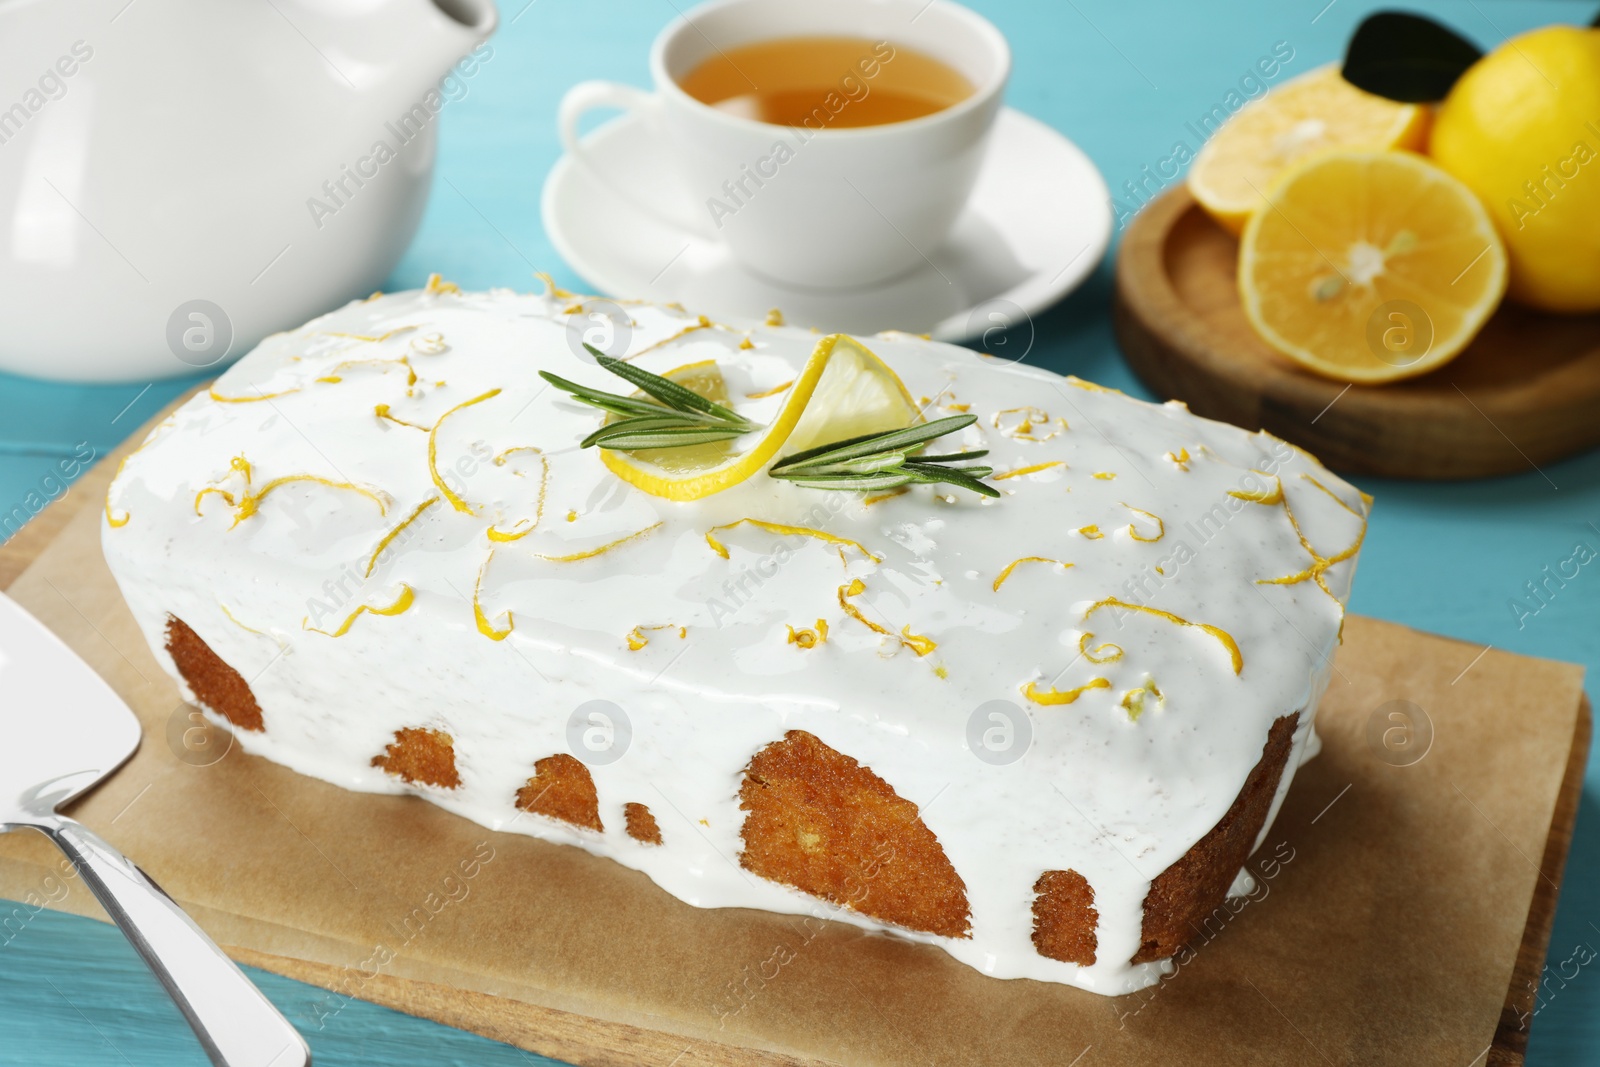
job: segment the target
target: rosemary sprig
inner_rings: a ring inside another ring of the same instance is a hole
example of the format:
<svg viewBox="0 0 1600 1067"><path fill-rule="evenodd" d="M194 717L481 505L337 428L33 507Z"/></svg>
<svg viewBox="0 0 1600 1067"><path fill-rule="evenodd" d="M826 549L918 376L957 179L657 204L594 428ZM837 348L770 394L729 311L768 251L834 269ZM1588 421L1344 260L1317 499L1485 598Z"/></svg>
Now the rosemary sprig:
<svg viewBox="0 0 1600 1067"><path fill-rule="evenodd" d="M600 446L625 451L687 446L732 439L763 428L729 409L715 403L670 380L611 357L585 343L585 347L602 368L636 386L647 398L614 394L576 383L549 372L540 371L540 376L575 399L618 417L585 437L580 447Z"/></svg>
<svg viewBox="0 0 1600 1067"><path fill-rule="evenodd" d="M964 464L987 455L987 450L939 455L916 455L916 451L932 440L973 424L977 417L967 413L897 430L868 434L811 448L780 459L767 473L805 488L869 491L890 489L910 484L951 484L992 498L1001 493L979 480L992 474L993 467ZM623 396L576 383L544 370L539 376L577 400L617 417L584 438L580 447L600 446L619 451L680 447L732 439L764 428L672 381L606 355L586 344L600 367L636 386L645 396Z"/></svg>
<svg viewBox="0 0 1600 1067"><path fill-rule="evenodd" d="M974 424L977 416L969 414L948 417L892 431L864 435L811 448L780 459L767 472L772 476L806 488L875 491L908 485L945 483L998 499L999 491L979 480L993 473L992 466L954 466L950 465L987 456L987 450L938 455L913 455L918 448L939 437Z"/></svg>

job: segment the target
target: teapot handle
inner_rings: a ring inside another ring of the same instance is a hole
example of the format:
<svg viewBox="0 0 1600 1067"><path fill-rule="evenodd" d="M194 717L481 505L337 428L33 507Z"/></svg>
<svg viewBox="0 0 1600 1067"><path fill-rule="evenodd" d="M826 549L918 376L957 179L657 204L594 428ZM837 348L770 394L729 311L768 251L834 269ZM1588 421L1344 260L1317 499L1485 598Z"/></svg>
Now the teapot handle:
<svg viewBox="0 0 1600 1067"><path fill-rule="evenodd" d="M660 123L661 100L657 95L629 85L591 79L572 86L563 97L558 108L558 128L565 152L592 177L602 183L615 195L654 219L675 229L702 237L710 237L702 221L641 198L636 191L618 181L594 159L592 154L579 138L578 123L584 114L599 107L639 112L652 127Z"/></svg>

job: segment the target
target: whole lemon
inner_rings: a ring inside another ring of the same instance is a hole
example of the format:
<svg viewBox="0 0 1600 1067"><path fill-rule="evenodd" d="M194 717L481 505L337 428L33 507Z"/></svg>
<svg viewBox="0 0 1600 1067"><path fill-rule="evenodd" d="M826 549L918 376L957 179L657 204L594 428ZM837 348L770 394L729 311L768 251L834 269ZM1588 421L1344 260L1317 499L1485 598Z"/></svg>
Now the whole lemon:
<svg viewBox="0 0 1600 1067"><path fill-rule="evenodd" d="M1442 167L1468 185L1484 201L1506 243L1510 265L1509 295L1520 302L1549 311L1576 313L1600 310L1600 31L1552 25L1509 40L1469 68L1442 103L1432 130L1429 152Z"/></svg>

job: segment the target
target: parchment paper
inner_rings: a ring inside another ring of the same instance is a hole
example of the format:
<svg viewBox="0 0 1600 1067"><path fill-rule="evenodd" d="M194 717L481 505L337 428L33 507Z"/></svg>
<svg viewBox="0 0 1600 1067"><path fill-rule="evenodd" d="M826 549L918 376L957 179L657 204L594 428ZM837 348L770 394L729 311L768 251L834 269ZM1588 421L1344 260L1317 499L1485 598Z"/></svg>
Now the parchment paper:
<svg viewBox="0 0 1600 1067"><path fill-rule="evenodd" d="M140 752L72 811L151 873L218 940L249 958L335 987L290 1011L311 1030L331 1024L348 996L375 998L586 1064L1082 1064L1476 1063L1490 1044L1512 972L1580 708L1581 668L1490 651L1352 616L1318 723L1325 749L1301 770L1275 826L1253 862L1259 890L1206 923L1191 959L1158 987L1114 1000L1056 985L988 979L934 950L816 920L738 910L699 910L674 900L640 875L575 849L487 831L417 799L352 794L243 754L220 732L187 735L197 724L143 643L100 558L97 511L115 456L72 491L87 503L9 592L73 645L136 708L145 729ZM0 837L0 896L97 916L99 906L39 836L20 832Z"/></svg>

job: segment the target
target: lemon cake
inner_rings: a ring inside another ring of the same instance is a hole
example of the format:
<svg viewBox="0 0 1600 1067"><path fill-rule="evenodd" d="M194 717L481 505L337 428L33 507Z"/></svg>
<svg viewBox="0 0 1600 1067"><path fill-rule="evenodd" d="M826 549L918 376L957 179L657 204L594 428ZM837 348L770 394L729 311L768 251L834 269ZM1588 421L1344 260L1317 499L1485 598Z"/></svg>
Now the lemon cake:
<svg viewBox="0 0 1600 1067"><path fill-rule="evenodd" d="M596 309L571 293L462 292L434 279L425 290L372 297L268 340L166 420L123 462L105 503L103 550L145 637L182 688L250 752L352 790L414 794L488 827L577 846L635 869L687 904L816 915L930 944L988 975L1059 982L1116 995L1153 983L1203 919L1249 882L1241 867L1266 834L1299 764L1317 749L1312 719L1330 674L1369 500L1287 443L1057 375L900 333L853 339L774 324L735 329L670 307L631 303L610 339L614 355L736 412L742 429L723 440L644 451L582 446L615 419L573 392L636 393L580 343ZM966 484L897 483L866 463L873 491L773 476L799 452L940 418L960 426L917 455L891 457L924 474L942 459L983 459Z"/></svg>

